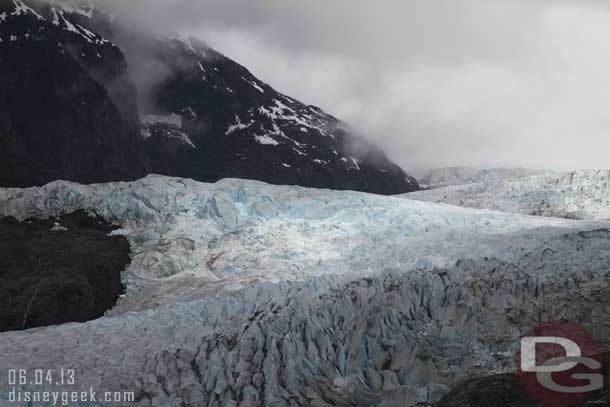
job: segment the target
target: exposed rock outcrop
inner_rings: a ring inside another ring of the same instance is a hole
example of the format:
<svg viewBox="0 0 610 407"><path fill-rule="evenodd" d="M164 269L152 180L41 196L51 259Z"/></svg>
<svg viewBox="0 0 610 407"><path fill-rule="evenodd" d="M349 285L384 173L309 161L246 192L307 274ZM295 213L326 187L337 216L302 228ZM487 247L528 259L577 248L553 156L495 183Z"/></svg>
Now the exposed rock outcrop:
<svg viewBox="0 0 610 407"><path fill-rule="evenodd" d="M71 21L60 6L36 1L0 0L0 94L0 186L22 186L41 185L56 179L76 180L85 183L139 178L150 171L146 152L140 136L135 89L128 78L126 62L120 50L104 38Z"/></svg>
<svg viewBox="0 0 610 407"><path fill-rule="evenodd" d="M262 180L271 183L388 194L403 193L419 189L418 184L380 150L359 136L344 123L314 106L309 106L278 92L258 79L244 67L199 41L172 37L160 38L138 32L126 34L108 13L96 6L69 6L69 2L46 2L42 0L0 0L0 170L0 186L22 186L41 185L53 180L62 179L86 183L136 179L149 173L186 177L208 182L230 177Z"/></svg>
<svg viewBox="0 0 610 407"><path fill-rule="evenodd" d="M13 218L0 218L0 331L19 330L71 322L82 322L98 318L113 307L122 291L121 273L129 263L129 246L124 236L108 236L114 228L101 219L88 216L82 211L58 219L17 221Z"/></svg>

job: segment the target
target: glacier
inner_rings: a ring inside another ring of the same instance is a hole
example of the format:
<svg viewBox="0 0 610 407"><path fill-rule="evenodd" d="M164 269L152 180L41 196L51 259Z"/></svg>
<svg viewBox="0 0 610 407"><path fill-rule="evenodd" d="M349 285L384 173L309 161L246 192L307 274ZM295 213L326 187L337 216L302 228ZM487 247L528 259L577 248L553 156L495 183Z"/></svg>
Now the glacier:
<svg viewBox="0 0 610 407"><path fill-rule="evenodd" d="M483 169L470 167L458 166L453 167L445 167L437 168L425 171L418 177L418 181L427 188L435 188L444 187L452 185L460 185L476 183L486 183L515 180L531 176L553 175L558 171L548 170L540 170L518 167L509 167L487 168Z"/></svg>
<svg viewBox="0 0 610 407"><path fill-rule="evenodd" d="M353 192L270 185L256 181L225 179L213 184L160 176L149 176L138 181L88 185L57 181L38 188L0 189L0 217L13 216L20 220L55 216L83 209L119 226L131 245L132 262L122 275L127 293L106 316L97 320L0 334L3 353L0 372L12 368L75 369L79 388L136 392L138 406L406 406L436 401L461 379L512 370L519 337L541 320L566 318L581 322L597 333L600 344L610 344L610 310L604 298L610 277L610 226L608 222L545 218ZM0 383L0 394L5 394L6 383Z"/></svg>
<svg viewBox="0 0 610 407"><path fill-rule="evenodd" d="M564 172L541 172L532 175L525 172L513 179L508 179L492 182L471 182L458 176L445 178L465 183L436 188L402 195L403 197L416 200L450 204L472 208L487 209L531 215L588 220L610 220L610 170L576 170Z"/></svg>

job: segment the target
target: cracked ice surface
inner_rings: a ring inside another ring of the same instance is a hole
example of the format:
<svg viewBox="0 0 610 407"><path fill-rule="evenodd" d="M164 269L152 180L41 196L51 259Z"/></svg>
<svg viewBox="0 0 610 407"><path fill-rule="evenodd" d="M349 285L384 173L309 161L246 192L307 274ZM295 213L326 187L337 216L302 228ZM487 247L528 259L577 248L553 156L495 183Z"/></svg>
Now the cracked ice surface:
<svg viewBox="0 0 610 407"><path fill-rule="evenodd" d="M450 186L429 190L413 192L402 196L410 199L456 205L473 208L489 209L529 215L547 216L580 219L610 220L610 170L578 170L562 173L543 173L532 176L525 176L518 179L495 182L484 182Z"/></svg>
<svg viewBox="0 0 610 407"><path fill-rule="evenodd" d="M540 218L469 209L359 193L307 189L240 180L223 180L214 184L151 175L139 181L85 186L57 181L41 188L0 190L0 216L43 217L83 209L120 224L131 245L133 261L123 275L128 293L107 317L81 324L69 324L1 335L3 355L0 371L12 368L76 368L80 387L137 391L140 405L245 406L402 406L439 398L454 382L468 376L510 369L514 343L537 319L568 317L608 328L608 312L602 289L607 286L610 260L610 234L607 223Z"/></svg>

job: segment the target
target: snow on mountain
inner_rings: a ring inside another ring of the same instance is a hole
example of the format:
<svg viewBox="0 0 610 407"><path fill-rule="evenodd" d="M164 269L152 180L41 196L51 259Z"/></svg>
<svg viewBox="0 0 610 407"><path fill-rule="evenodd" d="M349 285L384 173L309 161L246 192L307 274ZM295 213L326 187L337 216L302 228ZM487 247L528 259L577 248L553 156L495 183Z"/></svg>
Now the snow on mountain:
<svg viewBox="0 0 610 407"><path fill-rule="evenodd" d="M610 220L610 170L577 170L563 173L556 173L550 172L532 176L524 176L517 179L494 182L485 182L451 186L406 194L404 198L449 204L473 208L489 209L521 214L579 219Z"/></svg>
<svg viewBox="0 0 610 407"><path fill-rule="evenodd" d="M12 62L0 68L1 76L12 79L1 90L7 94L7 102L0 101L0 108L8 112L7 120L0 120L0 154L8 165L0 169L0 186L42 185L52 180L67 179L84 183L134 179L149 173L186 177L208 182L230 177L262 180L270 183L394 194L420 189L417 182L378 149L336 118L313 106L307 105L278 92L240 65L198 40L178 36L158 37L141 32L133 32L99 6L61 1L23 0L0 0L0 59ZM45 101L32 108L27 105L26 100ZM128 163L122 153L138 158ZM172 117L172 122L156 119Z"/></svg>
<svg viewBox="0 0 610 407"><path fill-rule="evenodd" d="M119 48L103 37L85 27L87 17L62 4L26 0L0 0L0 14L5 16L0 24L0 78L0 113L0 186L19 186L42 185L56 179L78 180L83 183L135 179L146 175L150 170L144 144L139 134L139 120L135 89L129 78L126 62Z"/></svg>
<svg viewBox="0 0 610 407"><path fill-rule="evenodd" d="M418 189L417 181L389 160L383 152L358 135L338 119L314 106L307 105L281 93L257 78L244 67L197 39L179 37L143 38L151 49L145 53L150 59L142 59L142 49L136 49L138 58L132 58L130 62L138 71L151 64L164 67L168 74L155 87L144 109L146 114L159 115L178 115L182 117L180 129L198 149L168 147L152 138L146 138L156 172L166 175L176 175L211 182L224 178L249 178L276 184L293 184L318 188L347 189L386 194L394 194ZM147 125L144 133L147 137L155 126ZM147 84L140 84L142 94L147 93ZM138 67L142 60L146 61L144 67ZM164 157L161 163L154 157ZM129 45L125 47L129 59Z"/></svg>
<svg viewBox="0 0 610 407"><path fill-rule="evenodd" d="M418 177L419 183L427 188L435 188L454 185L460 185L474 183L481 183L505 181L517 179L530 176L552 174L552 171L544 170L534 170L523 168L503 168L481 169L466 167L447 167L430 170Z"/></svg>
<svg viewBox="0 0 610 407"><path fill-rule="evenodd" d="M0 216L43 217L84 209L120 225L132 248L132 263L122 275L128 292L107 317L82 324L72 324L0 335L3 347L0 369L68 366L77 370L78 388L92 386L109 391L136 391L138 405L275 406L408 406L423 401L435 401L460 379L510 369L519 336L538 320L563 317L578 320L601 332L600 342L610 345L610 314L604 302L610 256L610 231L607 223L531 217L366 194L268 185L260 182L229 179L209 185L186 179L151 176L138 181L84 186L60 181L38 188L0 190Z"/></svg>
<svg viewBox="0 0 610 407"><path fill-rule="evenodd" d="M49 22L58 27L66 31L77 35L86 41L94 44L101 45L108 41L99 35L92 32L80 24L71 21L69 14L78 14L88 18L92 18L93 13L97 6L83 4L76 6L63 2L32 0L2 0L3 6L9 8L2 12L4 22L8 16L25 16L30 15L41 21ZM24 34L23 39L29 39L30 35L34 36L33 32Z"/></svg>
<svg viewBox="0 0 610 407"><path fill-rule="evenodd" d="M309 106L278 92L269 85L259 80L245 68L200 41L180 37L151 40L155 64L165 67L170 74L157 85L150 104L162 114L177 114L183 116L181 129L199 149L168 149L163 143L146 138L156 172L167 175L178 175L205 181L215 181L222 178L250 178L277 184L296 184L309 187L358 190L386 194L391 194L418 189L417 182L389 160L383 152L360 137L341 121L314 106ZM168 157L161 164L153 157ZM149 125L145 130L145 135L151 134Z"/></svg>

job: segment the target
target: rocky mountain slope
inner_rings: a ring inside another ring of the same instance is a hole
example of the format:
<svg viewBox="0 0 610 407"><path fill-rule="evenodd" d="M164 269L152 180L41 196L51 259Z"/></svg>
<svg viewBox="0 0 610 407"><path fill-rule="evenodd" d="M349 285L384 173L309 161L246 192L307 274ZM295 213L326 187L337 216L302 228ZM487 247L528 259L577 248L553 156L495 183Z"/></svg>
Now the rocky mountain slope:
<svg viewBox="0 0 610 407"><path fill-rule="evenodd" d="M357 135L344 123L314 106L309 106L278 92L252 75L247 69L198 41L173 37L161 38L141 32L129 32L104 10L93 6L72 7L65 4L32 0L0 0L0 78L0 152L3 164L0 170L0 186L40 185L56 178L84 182L134 179L151 172L208 181L229 177L257 179L272 183L395 194L418 190L417 182L386 157L384 153Z"/></svg>
<svg viewBox="0 0 610 407"><path fill-rule="evenodd" d="M57 179L68 179L89 182L137 178L144 175L150 170L144 146L139 133L139 121L134 87L128 78L126 62L120 50L107 40L79 25L73 24L62 8L45 3L0 0L0 185L9 186L39 185Z"/></svg>
<svg viewBox="0 0 610 407"><path fill-rule="evenodd" d="M405 198L474 208L489 209L521 214L579 219L610 220L610 170L578 170L562 173L547 172L541 175L527 176L517 179L495 182L485 182L451 186L406 194Z"/></svg>
<svg viewBox="0 0 610 407"><path fill-rule="evenodd" d="M0 215L21 219L50 216L82 209L120 225L131 246L133 258L123 277L127 293L107 317L89 322L0 335L5 355L0 360L0 368L52 368L68 365L76 369L80 388L91 386L105 390L136 391L139 406L407 406L422 402L435 402L464 379L511 371L519 337L537 322L551 318L570 318L589 326L603 346L610 344L610 308L605 296L610 258L610 228L608 223L539 218L358 193L275 186L253 181L225 180L211 185L183 179L151 176L135 182L85 186L58 181L41 188L0 190Z"/></svg>
<svg viewBox="0 0 610 407"><path fill-rule="evenodd" d="M248 70L204 44L193 39L158 39L152 43L149 51L155 65L164 66L170 74L154 87L150 94L148 117L144 129L154 166L162 174L194 177L199 180L212 181L227 177L256 179L278 184L296 184L309 187L358 190L386 194L417 189L417 182L388 160L384 153L358 136L344 123L314 106L308 106L276 91L270 86L254 77Z"/></svg>

